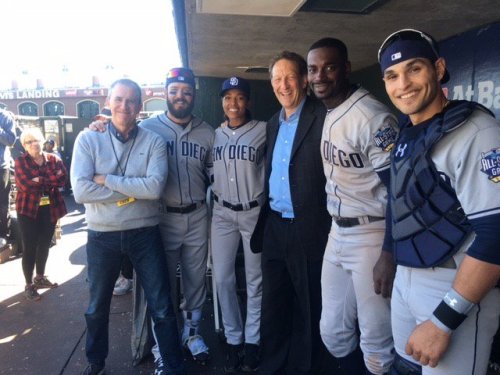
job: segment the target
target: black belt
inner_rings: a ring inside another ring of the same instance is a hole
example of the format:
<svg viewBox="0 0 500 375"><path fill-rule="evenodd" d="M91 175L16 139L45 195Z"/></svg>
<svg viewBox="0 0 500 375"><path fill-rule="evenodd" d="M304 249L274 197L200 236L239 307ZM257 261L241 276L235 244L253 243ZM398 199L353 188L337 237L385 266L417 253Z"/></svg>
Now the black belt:
<svg viewBox="0 0 500 375"><path fill-rule="evenodd" d="M386 219L383 217L366 216L351 218L340 217L336 216L332 216L333 219L339 227L345 227L343 228L358 226L356 225L367 224L373 222L384 220Z"/></svg>
<svg viewBox="0 0 500 375"><path fill-rule="evenodd" d="M183 214L190 213L197 209L197 208L201 207L202 203L203 202L197 202L199 203L194 203L187 206L177 207L169 206L165 206L166 212L173 213L178 213Z"/></svg>
<svg viewBox="0 0 500 375"><path fill-rule="evenodd" d="M282 213L275 211L271 209L269 210L272 215L287 223L293 223L295 222L295 218L287 218L282 216Z"/></svg>
<svg viewBox="0 0 500 375"><path fill-rule="evenodd" d="M226 207L234 211L239 211L248 210L256 207L260 205L259 204L257 200L252 201L246 204L239 203L237 204L232 204L224 200L222 200L221 204L225 207ZM219 197L215 194L213 194L215 202L220 202Z"/></svg>

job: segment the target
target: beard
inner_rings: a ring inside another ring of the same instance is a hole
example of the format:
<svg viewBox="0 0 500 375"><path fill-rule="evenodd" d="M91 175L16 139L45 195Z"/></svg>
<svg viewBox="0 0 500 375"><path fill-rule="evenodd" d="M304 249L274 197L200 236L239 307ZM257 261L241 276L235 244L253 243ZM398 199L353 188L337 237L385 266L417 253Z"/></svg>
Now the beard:
<svg viewBox="0 0 500 375"><path fill-rule="evenodd" d="M188 106L182 109L176 109L175 107L175 103L172 102L167 99L167 104L168 112L172 114L175 118L180 119L186 118L187 117L191 115L194 107L194 101L193 101L187 105ZM184 102L187 104L186 100Z"/></svg>

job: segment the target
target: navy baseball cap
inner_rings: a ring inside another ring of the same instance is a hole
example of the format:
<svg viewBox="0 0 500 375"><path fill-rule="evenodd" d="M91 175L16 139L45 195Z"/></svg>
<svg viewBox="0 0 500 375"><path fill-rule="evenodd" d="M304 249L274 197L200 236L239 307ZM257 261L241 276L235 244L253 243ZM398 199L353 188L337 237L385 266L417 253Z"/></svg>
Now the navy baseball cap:
<svg viewBox="0 0 500 375"><path fill-rule="evenodd" d="M238 89L240 90L245 94L248 99L250 98L250 86L248 81L240 77L234 76L229 78L224 81L221 88L220 95L222 97L224 96L226 92L232 89Z"/></svg>
<svg viewBox="0 0 500 375"><path fill-rule="evenodd" d="M438 43L428 34L418 30L412 29L403 29L393 33L386 38L380 47L378 53L378 59L381 69L383 75L385 70L394 65L407 60L415 58L425 58L429 60L433 63L441 57L439 51ZM440 83L445 83L451 78L447 69Z"/></svg>
<svg viewBox="0 0 500 375"><path fill-rule="evenodd" d="M191 69L180 67L176 68L171 68L167 74L166 85L166 87L171 83L175 82L186 83L191 85L195 88L195 79L193 71Z"/></svg>

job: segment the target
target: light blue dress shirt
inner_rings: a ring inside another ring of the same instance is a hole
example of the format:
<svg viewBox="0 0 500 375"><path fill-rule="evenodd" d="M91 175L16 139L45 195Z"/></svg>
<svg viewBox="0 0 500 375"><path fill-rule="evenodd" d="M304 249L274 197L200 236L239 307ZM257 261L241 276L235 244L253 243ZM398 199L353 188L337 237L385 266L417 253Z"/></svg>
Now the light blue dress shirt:
<svg viewBox="0 0 500 375"><path fill-rule="evenodd" d="M293 143L302 109L305 102L305 97L293 114L289 118L285 120L285 111L282 107L279 118L279 129L273 152L271 173L269 183L269 187L270 191L269 196L270 206L272 210L281 213L282 217L287 218L294 218L294 214L290 190L289 171L289 167Z"/></svg>

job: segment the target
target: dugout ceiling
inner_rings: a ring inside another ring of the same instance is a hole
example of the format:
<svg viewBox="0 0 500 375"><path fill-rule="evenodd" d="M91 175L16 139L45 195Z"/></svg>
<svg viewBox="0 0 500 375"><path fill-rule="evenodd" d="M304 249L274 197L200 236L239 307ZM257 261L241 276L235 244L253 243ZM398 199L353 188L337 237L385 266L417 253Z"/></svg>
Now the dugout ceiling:
<svg viewBox="0 0 500 375"><path fill-rule="evenodd" d="M198 76L223 77L239 75L249 79L268 79L266 68L271 57L282 49L289 49L305 55L310 45L319 38L329 36L339 38L347 44L353 71L361 70L376 63L377 49L384 38L393 31L402 28L413 27L429 32L439 41L465 31L500 20L500 8L498 0L379 0L182 0L173 0L177 33L183 64L192 68ZM281 12L282 16L267 16L254 14L267 14L271 11Z"/></svg>

